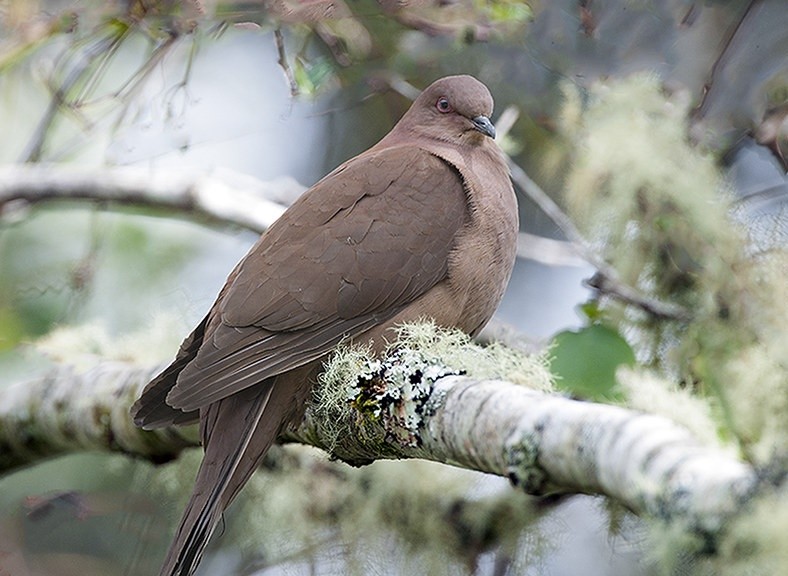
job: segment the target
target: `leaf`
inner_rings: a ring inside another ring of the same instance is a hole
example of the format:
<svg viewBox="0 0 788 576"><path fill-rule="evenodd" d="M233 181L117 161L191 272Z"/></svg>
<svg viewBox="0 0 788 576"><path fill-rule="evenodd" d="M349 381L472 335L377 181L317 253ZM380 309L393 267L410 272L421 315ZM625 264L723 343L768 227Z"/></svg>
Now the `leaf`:
<svg viewBox="0 0 788 576"><path fill-rule="evenodd" d="M634 353L624 338L616 330L600 324L593 324L578 331L563 331L554 336L551 350L552 354L551 371L556 378L556 386L578 397L594 400L616 400L621 398L621 393L617 388L615 374L618 367L622 365L633 365L635 361Z"/></svg>
<svg viewBox="0 0 788 576"><path fill-rule="evenodd" d="M318 58L308 61L298 56L294 63L294 77L300 94L314 96L325 84L332 77L334 70L330 60L326 58Z"/></svg>
<svg viewBox="0 0 788 576"><path fill-rule="evenodd" d="M493 22L512 23L518 23L530 21L533 17L533 11L527 4L518 0L498 0L493 2L476 2L475 5L477 9L485 11Z"/></svg>

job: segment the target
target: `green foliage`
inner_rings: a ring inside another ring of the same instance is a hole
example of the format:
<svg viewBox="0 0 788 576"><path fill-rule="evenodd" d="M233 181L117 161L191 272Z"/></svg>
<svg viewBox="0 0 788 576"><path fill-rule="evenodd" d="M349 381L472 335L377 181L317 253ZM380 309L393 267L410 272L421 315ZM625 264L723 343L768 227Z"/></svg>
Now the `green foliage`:
<svg viewBox="0 0 788 576"><path fill-rule="evenodd" d="M490 2L486 1L475 0L474 3L477 9L487 14L490 19L494 22L508 23L513 24L526 22L533 18L533 12L530 6L526 3L519 0L498 0Z"/></svg>
<svg viewBox="0 0 788 576"><path fill-rule="evenodd" d="M554 336L550 348L552 358L550 368L556 380L557 387L579 397L599 401L608 401L620 399L621 394L617 387L616 372L620 366L632 366L635 362L635 356L629 344L612 328L599 324L593 324L577 331L564 331Z"/></svg>
<svg viewBox="0 0 788 576"><path fill-rule="evenodd" d="M171 270L182 265L193 249L193 244L204 232L190 223L174 221L162 227L162 220L92 210L51 205L32 213L28 219L0 232L0 307L10 311L7 329L13 329L17 339L34 339L50 331L58 324L80 324L100 310L108 326L110 319L118 326L134 327L142 323L149 325L150 318L140 315L138 306L148 298L154 298L157 286L169 286ZM112 302L112 315L106 313L105 300Z"/></svg>
<svg viewBox="0 0 788 576"><path fill-rule="evenodd" d="M300 57L295 59L294 66L294 77L300 93L305 95L314 96L332 75L335 71L334 65L327 57L318 57L308 60Z"/></svg>
<svg viewBox="0 0 788 576"><path fill-rule="evenodd" d="M21 319L15 310L9 307L0 307L0 352L12 349L21 342L24 332Z"/></svg>

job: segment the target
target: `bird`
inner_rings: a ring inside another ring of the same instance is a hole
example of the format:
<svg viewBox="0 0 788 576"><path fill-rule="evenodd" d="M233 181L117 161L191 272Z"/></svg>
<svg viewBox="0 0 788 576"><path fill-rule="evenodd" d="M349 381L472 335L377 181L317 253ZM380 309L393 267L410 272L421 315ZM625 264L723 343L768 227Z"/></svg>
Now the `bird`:
<svg viewBox="0 0 788 576"><path fill-rule="evenodd" d="M440 78L424 89L387 135L366 151L342 163L305 192L264 233L232 271L206 316L183 342L172 363L148 383L130 411L135 424L145 430L198 422L204 454L191 496L160 571L160 576L187 576L195 573L208 541L226 509L256 469L282 428L301 421L314 383L325 361L341 341L364 343L380 354L398 325L423 319L474 335L489 321L501 300L515 262L519 212L506 160L495 140L492 97L486 85L468 74Z"/></svg>

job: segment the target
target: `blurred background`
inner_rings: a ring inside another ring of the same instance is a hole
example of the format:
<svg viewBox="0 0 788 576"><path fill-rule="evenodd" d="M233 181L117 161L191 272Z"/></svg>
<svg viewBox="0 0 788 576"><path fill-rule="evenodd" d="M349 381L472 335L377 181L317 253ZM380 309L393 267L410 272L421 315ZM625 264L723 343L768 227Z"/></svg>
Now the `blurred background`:
<svg viewBox="0 0 788 576"><path fill-rule="evenodd" d="M784 218L786 115L788 111L788 11L783 0L720 0L388 1L133 1L99 2L1 0L0 9L0 162L89 167L134 166L154 173L171 170L195 174L243 173L267 182L289 177L306 186L383 137L408 106L412 95L439 76L468 72L488 84L496 100L496 115L509 108L510 126L501 144L517 164L560 204L572 146L558 131L567 83L582 93L596 81L643 72L658 76L667 94L691 103L687 136L717 157L748 223L759 226ZM576 497L540 503L512 493L506 481L423 463L376 463L367 470L337 471L312 451L292 447L276 452L269 468L227 515L223 537L214 540L201 574L474 574L628 575L657 573L639 521L599 498ZM0 387L27 380L63 360L81 366L106 357L144 363L164 362L210 306L230 270L258 237L254 232L166 211L60 201L0 208ZM168 543L197 459L196 453L160 468L119 456L87 454L59 458L0 477L0 574L152 574ZM592 296L582 284L595 270L577 259L523 253L497 317L537 343L587 323L578 306ZM521 230L563 241L560 230L519 190ZM422 506L420 520L381 517L396 501L364 509L363 499L398 494L409 485L409 505ZM499 533L474 534L465 512L482 505L500 516ZM293 504L288 484L343 507L314 510L314 502ZM446 506L446 522L431 526L424 518L434 506ZM442 499L428 488L442 485Z"/></svg>

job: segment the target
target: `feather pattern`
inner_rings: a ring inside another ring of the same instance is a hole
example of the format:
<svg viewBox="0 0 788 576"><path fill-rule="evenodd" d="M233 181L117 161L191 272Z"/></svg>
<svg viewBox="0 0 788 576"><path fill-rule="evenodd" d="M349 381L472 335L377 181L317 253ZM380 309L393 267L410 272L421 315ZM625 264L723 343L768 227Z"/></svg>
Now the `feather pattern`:
<svg viewBox="0 0 788 576"><path fill-rule="evenodd" d="M206 328L204 340L191 362L184 367L166 400L170 406L189 413L274 375L316 360L332 349L347 335L357 334L389 318L444 278L454 238L465 220L465 194L461 178L443 161L422 149L399 147L350 161L341 168L344 185L337 205L330 209L335 195L329 193L334 181L329 177L316 184L300 205L295 205L263 236L258 246L240 263L224 297L218 303ZM371 180L370 164L391 174L394 180Z"/></svg>

